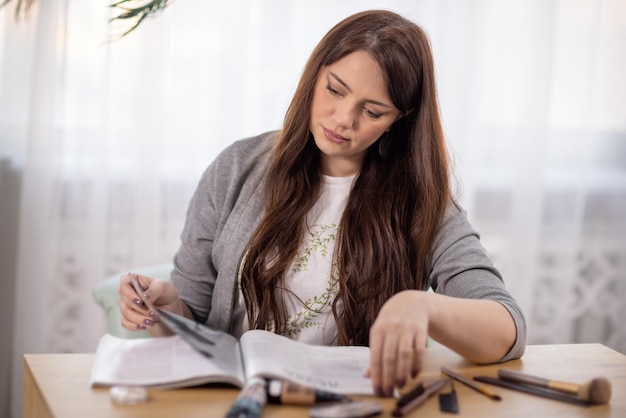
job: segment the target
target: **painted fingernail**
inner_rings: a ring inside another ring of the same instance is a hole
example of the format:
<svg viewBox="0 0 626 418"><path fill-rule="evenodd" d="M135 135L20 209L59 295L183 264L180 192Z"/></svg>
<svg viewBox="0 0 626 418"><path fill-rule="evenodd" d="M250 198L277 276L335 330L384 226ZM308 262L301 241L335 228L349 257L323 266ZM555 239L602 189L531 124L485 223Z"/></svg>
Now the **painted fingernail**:
<svg viewBox="0 0 626 418"><path fill-rule="evenodd" d="M139 306L142 306L142 301L140 299L134 298L133 301L133 303Z"/></svg>
<svg viewBox="0 0 626 418"><path fill-rule="evenodd" d="M138 323L137 328L141 330L145 330L147 328L143 325L139 324Z"/></svg>
<svg viewBox="0 0 626 418"><path fill-rule="evenodd" d="M152 320L146 319L142 322L147 326L152 326L154 325L154 321Z"/></svg>
<svg viewBox="0 0 626 418"><path fill-rule="evenodd" d="M152 310L149 314L149 316L151 316L154 320L158 320L160 318L159 314L153 311Z"/></svg>

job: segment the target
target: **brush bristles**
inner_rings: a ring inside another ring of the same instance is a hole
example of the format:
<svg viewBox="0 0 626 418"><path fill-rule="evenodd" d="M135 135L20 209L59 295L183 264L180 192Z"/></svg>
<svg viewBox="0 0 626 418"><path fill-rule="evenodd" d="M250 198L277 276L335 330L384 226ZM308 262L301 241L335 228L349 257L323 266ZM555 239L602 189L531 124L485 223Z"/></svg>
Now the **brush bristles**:
<svg viewBox="0 0 626 418"><path fill-rule="evenodd" d="M605 378L596 378L592 380L586 385L580 388L585 390L580 394L583 399L587 399L589 401L593 404L607 404L611 397L611 385L610 381Z"/></svg>

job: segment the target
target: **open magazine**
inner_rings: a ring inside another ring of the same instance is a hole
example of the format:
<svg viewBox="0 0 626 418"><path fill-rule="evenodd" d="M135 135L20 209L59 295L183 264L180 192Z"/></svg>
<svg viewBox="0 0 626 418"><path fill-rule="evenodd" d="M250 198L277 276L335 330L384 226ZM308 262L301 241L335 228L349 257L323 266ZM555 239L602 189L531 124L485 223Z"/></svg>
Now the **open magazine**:
<svg viewBox="0 0 626 418"><path fill-rule="evenodd" d="M107 334L102 337L98 346L90 380L90 386L127 385L138 385L157 388L175 388L211 383L222 383L241 387L252 377L276 378L335 393L346 394L373 395L371 380L364 377L370 361L369 347L355 346L318 346L305 344L265 330L252 330L245 332L239 340L224 332L216 331L181 316L167 313L161 318L177 335L167 337L136 339L123 339Z"/></svg>

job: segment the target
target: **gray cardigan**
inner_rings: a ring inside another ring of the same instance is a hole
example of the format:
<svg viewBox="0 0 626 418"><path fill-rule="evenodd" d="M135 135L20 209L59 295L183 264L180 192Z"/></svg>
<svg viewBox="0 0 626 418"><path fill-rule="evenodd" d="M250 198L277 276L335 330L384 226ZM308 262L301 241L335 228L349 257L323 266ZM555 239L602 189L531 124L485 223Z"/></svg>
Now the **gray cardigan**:
<svg viewBox="0 0 626 418"><path fill-rule="evenodd" d="M233 311L237 294L237 272L246 246L263 214L264 177L269 161L268 155L276 132L270 132L238 141L226 148L203 174L189 206L185 226L181 235L181 245L174 259L174 269L171 280L191 310L196 320L216 329L231 332ZM512 348L501 361L520 357L524 352L526 336L526 323L521 309L506 289L500 274L491 262L480 242L478 235L468 223L465 212L454 202L447 210L440 230L434 243L432 263L428 284L435 292L455 297L496 300L507 308L514 320L517 332L516 340Z"/></svg>

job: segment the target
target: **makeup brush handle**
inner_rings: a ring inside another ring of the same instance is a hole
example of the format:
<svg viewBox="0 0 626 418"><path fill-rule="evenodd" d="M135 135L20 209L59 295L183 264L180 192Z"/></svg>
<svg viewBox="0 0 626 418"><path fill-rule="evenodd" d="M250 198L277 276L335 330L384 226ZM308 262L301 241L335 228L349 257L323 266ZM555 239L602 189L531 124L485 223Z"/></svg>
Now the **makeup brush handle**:
<svg viewBox="0 0 626 418"><path fill-rule="evenodd" d="M487 376L475 376L474 380L485 383L491 384L502 387L543 397L587 407L592 405L591 403L580 398L563 393L540 387L519 382L509 381L503 379L499 379Z"/></svg>
<svg viewBox="0 0 626 418"><path fill-rule="evenodd" d="M579 390L579 385L569 382L555 381L536 376L529 375L524 373L508 369L498 369L498 377L505 380L529 384L531 385L548 388L562 392L572 394L577 394Z"/></svg>
<svg viewBox="0 0 626 418"><path fill-rule="evenodd" d="M498 377L505 380L523 383L530 384L535 386L548 387L549 381L548 379L543 378L526 374L516 371L502 368L498 370Z"/></svg>

